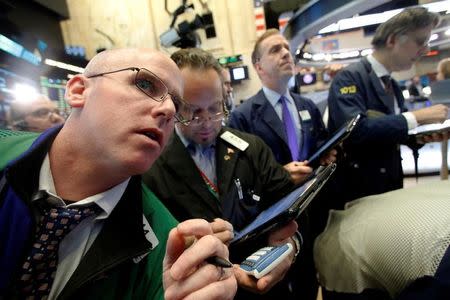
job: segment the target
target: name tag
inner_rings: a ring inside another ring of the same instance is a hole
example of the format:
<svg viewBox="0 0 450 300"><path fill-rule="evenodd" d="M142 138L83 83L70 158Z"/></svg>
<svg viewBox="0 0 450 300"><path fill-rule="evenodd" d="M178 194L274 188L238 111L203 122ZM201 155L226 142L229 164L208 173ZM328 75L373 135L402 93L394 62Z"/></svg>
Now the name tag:
<svg viewBox="0 0 450 300"><path fill-rule="evenodd" d="M307 121L311 120L311 116L308 110L301 110L303 111L299 111L300 119L301 117L302 121Z"/></svg>
<svg viewBox="0 0 450 300"><path fill-rule="evenodd" d="M242 151L245 151L249 145L249 143L240 138L234 134L228 131L225 131L220 137L224 140L237 148Z"/></svg>

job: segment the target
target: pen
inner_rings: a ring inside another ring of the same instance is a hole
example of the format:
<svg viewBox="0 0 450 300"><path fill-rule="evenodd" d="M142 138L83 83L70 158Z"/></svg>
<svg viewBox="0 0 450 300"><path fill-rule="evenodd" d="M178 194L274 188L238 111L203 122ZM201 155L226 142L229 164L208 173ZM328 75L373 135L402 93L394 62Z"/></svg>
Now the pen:
<svg viewBox="0 0 450 300"><path fill-rule="evenodd" d="M243 195L242 188L239 178L235 179L235 184L238 190L238 192L239 200L243 200Z"/></svg>
<svg viewBox="0 0 450 300"><path fill-rule="evenodd" d="M232 263L227 260L227 259L216 256L211 256L213 257L208 257L206 260L207 263L214 265L218 267L226 268L230 268L234 265Z"/></svg>

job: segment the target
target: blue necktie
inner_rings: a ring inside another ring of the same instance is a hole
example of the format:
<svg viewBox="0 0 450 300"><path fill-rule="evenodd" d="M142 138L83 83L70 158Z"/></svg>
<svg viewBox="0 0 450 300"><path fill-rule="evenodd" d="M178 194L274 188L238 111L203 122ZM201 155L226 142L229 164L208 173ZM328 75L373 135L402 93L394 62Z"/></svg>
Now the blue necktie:
<svg viewBox="0 0 450 300"><path fill-rule="evenodd" d="M294 122L290 113L287 105L287 101L286 97L282 96L281 96L279 101L281 102L282 106L282 117L288 140L288 143L292 158L293 161L297 161L299 156L299 147L297 139L296 128Z"/></svg>
<svg viewBox="0 0 450 300"><path fill-rule="evenodd" d="M94 214L98 214L101 209L95 204L88 207L67 208L65 207L50 207L44 209L37 225L32 247L20 271L19 282L20 295L27 299L40 299L45 298L49 295L53 281L55 277L58 261L58 254L59 244L64 237L85 218ZM44 192L44 197L52 197Z"/></svg>

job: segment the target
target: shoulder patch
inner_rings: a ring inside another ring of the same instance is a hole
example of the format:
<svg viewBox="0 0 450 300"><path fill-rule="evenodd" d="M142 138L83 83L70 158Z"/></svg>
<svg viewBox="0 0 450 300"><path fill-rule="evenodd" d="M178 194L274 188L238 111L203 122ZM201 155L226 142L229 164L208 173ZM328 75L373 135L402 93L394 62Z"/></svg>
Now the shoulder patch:
<svg viewBox="0 0 450 300"><path fill-rule="evenodd" d="M340 93L343 94L355 94L357 91L357 89L355 85L349 85L351 86L346 86L339 89Z"/></svg>

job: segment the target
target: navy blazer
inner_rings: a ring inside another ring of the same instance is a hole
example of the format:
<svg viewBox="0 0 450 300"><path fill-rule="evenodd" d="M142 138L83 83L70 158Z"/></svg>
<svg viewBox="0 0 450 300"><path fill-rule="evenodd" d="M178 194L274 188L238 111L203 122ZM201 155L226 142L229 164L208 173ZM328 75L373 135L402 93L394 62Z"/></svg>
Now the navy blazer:
<svg viewBox="0 0 450 300"><path fill-rule="evenodd" d="M362 115L360 122L344 145L346 157L335 177L343 179L340 186L343 190L345 201L368 195L376 194L403 187L403 175L399 144L408 142L408 129L406 119L400 114L395 114L394 103L382 85L367 59L363 58L358 62L350 65L338 73L331 84L328 101L329 111L328 129L332 132L342 126L345 122L358 114ZM398 84L394 81L392 86L401 111L405 112L404 99Z"/></svg>
<svg viewBox="0 0 450 300"><path fill-rule="evenodd" d="M257 94L247 100L233 111L229 120L229 126L237 129L257 135L269 146L274 154L277 161L281 164L286 164L292 161L292 157L289 149L287 137L284 126L270 102L266 98L262 89ZM327 131L322 120L320 112L316 106L311 100L294 93L291 93L298 111L307 110L311 116L311 120L303 120L299 114L301 125L302 143L300 148L299 161L305 160L314 153L314 151L327 139Z"/></svg>

